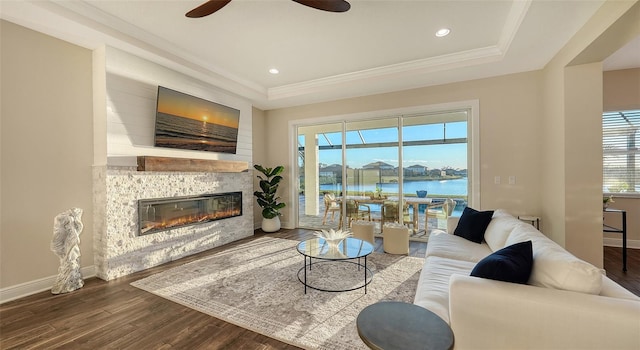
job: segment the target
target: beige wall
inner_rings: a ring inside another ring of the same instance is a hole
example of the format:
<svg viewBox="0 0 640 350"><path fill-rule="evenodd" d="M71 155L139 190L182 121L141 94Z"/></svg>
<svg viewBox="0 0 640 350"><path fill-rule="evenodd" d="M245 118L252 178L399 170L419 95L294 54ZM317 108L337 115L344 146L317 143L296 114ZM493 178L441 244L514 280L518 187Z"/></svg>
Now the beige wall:
<svg viewBox="0 0 640 350"><path fill-rule="evenodd" d="M604 111L614 111L640 109L640 68L604 72L603 77L603 105Z"/></svg>
<svg viewBox="0 0 640 350"><path fill-rule="evenodd" d="M565 179L565 155L564 132L565 128L564 119L555 115L564 109L563 93L564 89L563 67L548 67L543 72L543 98L541 120L542 132L541 136L544 140L541 145L542 156L541 163L541 183L545 185L540 187L540 192L546 204L540 208L543 219L543 225L545 234L556 242L564 246L565 228L564 222L565 214L565 182L557 179Z"/></svg>
<svg viewBox="0 0 640 350"><path fill-rule="evenodd" d="M290 121L312 119L341 115L472 100L479 100L480 110L480 183L481 200L480 209L507 208L515 215L527 214L536 215L540 213L540 177L541 117L540 72L530 72L499 77L369 96L304 106L266 111L266 132L268 165L290 164ZM292 169L288 169L282 195L289 203L297 196L289 196ZM293 206L288 205L283 223L287 227L294 227ZM506 180L509 176L516 176L516 185L508 185L505 180L499 185L495 185L493 180L496 175Z"/></svg>
<svg viewBox="0 0 640 350"><path fill-rule="evenodd" d="M603 79L604 92L603 107L605 111L640 109L640 68L611 71L604 72ZM623 209L627 211L627 225L629 245L640 249L640 214L640 198L627 198L615 197L611 208ZM617 227L621 227L620 216L615 214L607 214L604 216L605 223ZM612 242L612 244L619 245L617 241L621 239L621 234L604 234L605 239L605 243Z"/></svg>
<svg viewBox="0 0 640 350"><path fill-rule="evenodd" d="M640 11L640 3L633 1L607 1L547 65L543 71L544 96L543 100L544 122L542 162L543 168L541 193L549 205L542 207L546 233L554 240L579 257L597 266L602 267L602 215L600 203L602 196L602 184L601 115L603 108L603 82L601 64L603 60L640 33L640 28L637 24Z"/></svg>
<svg viewBox="0 0 640 350"><path fill-rule="evenodd" d="M1 92L1 175L0 289L56 275L59 264L58 257L50 251L54 216L74 206L84 209L83 219L84 229L81 235L81 266L93 266L92 239L92 162L93 156L92 137L92 53L87 50L4 21L0 21L1 83L3 88Z"/></svg>
<svg viewBox="0 0 640 350"><path fill-rule="evenodd" d="M567 67L565 71L564 137L565 151L565 233L564 246L576 256L602 268L603 255L602 242L602 206L599 200L602 196L602 175L603 171L602 150L602 63L598 62Z"/></svg>
<svg viewBox="0 0 640 350"><path fill-rule="evenodd" d="M251 165L250 171L253 171L252 165L257 164L263 165L267 167L274 167L267 162L267 158L265 124L265 112L254 107L252 110L252 130L254 131L252 136L253 140L252 157L253 164ZM258 228L261 227L262 216L261 209L257 204L254 197L253 205L254 223L254 228ZM259 191L259 180L254 173L254 189Z"/></svg>

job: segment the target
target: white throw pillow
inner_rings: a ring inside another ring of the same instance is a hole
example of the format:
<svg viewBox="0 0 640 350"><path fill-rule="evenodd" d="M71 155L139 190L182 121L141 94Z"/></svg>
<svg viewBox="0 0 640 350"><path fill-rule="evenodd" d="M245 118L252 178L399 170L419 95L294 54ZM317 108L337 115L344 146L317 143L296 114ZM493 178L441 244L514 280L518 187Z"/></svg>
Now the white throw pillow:
<svg viewBox="0 0 640 350"><path fill-rule="evenodd" d="M506 240L506 246L532 239L533 247L533 268L528 284L544 287L578 292L599 295L602 289L602 270L574 256L538 231L531 225L523 223L515 228Z"/></svg>
<svg viewBox="0 0 640 350"><path fill-rule="evenodd" d="M522 224L522 222L514 217L499 209L495 211L491 221L488 226L485 232L484 239L493 252L506 247L506 240L513 230L518 224Z"/></svg>
<svg viewBox="0 0 640 350"><path fill-rule="evenodd" d="M498 209L494 210L493 218L499 217L503 217L505 216L509 217L513 217L510 213L503 209Z"/></svg>

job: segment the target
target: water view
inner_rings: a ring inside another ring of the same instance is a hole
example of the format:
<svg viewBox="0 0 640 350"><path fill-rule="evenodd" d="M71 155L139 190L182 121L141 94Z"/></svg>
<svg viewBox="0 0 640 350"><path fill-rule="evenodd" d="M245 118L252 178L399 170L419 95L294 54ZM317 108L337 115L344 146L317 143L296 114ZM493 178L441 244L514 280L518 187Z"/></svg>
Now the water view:
<svg viewBox="0 0 640 350"><path fill-rule="evenodd" d="M403 186L403 192L408 195L416 195L417 191L427 190L427 197L448 196L457 195L466 197L468 193L467 178L463 178L446 180L431 180L409 181L404 181ZM384 183L380 184L360 185L354 188L347 186L350 192L368 193L376 191L376 186L381 187L383 193L388 194L398 194L398 183ZM320 191L332 191L339 194L342 190L341 183L335 184L320 184Z"/></svg>

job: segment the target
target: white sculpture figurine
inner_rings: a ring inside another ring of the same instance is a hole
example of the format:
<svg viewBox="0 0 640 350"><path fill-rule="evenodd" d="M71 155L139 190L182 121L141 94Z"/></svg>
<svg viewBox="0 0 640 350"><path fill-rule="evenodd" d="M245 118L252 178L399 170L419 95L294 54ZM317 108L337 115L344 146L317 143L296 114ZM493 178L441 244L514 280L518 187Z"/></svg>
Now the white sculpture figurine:
<svg viewBox="0 0 640 350"><path fill-rule="evenodd" d="M58 275L51 290L52 294L56 294L67 293L81 288L84 284L80 270L80 261L79 236L83 228L81 218L83 210L79 208L73 208L57 215L54 220L54 227L53 238L51 244L51 250L60 258L60 266L58 270Z"/></svg>

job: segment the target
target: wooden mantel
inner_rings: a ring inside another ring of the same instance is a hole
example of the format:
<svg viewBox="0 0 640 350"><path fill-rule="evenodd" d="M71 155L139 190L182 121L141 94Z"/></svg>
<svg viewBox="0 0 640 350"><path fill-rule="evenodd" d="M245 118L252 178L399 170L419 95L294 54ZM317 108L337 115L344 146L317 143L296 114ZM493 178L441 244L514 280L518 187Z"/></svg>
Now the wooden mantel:
<svg viewBox="0 0 640 350"><path fill-rule="evenodd" d="M189 172L233 173L248 172L248 162L240 161L216 160L193 159L185 158L162 157L146 156L137 156L137 170L140 171Z"/></svg>

